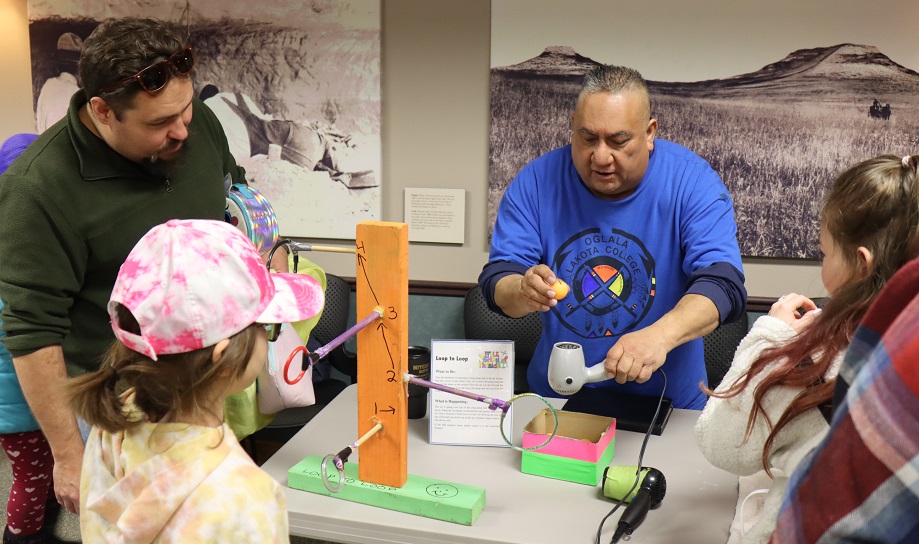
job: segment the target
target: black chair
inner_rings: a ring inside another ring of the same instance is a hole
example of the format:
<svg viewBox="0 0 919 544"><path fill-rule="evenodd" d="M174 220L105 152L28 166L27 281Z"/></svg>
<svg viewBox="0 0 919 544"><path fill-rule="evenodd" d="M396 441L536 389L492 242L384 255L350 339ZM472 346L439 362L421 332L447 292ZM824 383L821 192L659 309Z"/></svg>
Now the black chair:
<svg viewBox="0 0 919 544"><path fill-rule="evenodd" d="M724 376L730 368L737 348L740 342L746 335L749 329L747 312L743 312L741 318L736 321L720 325L713 331L703 337L705 365L710 389L714 390L721 382Z"/></svg>
<svg viewBox="0 0 919 544"><path fill-rule="evenodd" d="M526 377L527 367L534 353L542 332L542 324L538 314L534 312L522 318L509 318L488 309L481 288L478 284L467 292L464 303L464 320L465 338L477 340L513 340L515 356L514 388L516 394L528 392L529 388Z"/></svg>
<svg viewBox="0 0 919 544"><path fill-rule="evenodd" d="M312 332L311 337L316 339L322 345L327 344L347 330L349 326L348 321L351 303L351 292L349 284L340 277L330 274L326 274L326 303L322 316ZM328 354L326 358L336 370L349 378L349 384L357 381L357 356L343 344Z"/></svg>
<svg viewBox="0 0 919 544"><path fill-rule="evenodd" d="M342 344L327 355L323 360L327 360L334 369L348 377L348 383L332 377L313 383L316 403L310 406L285 409L277 413L271 423L251 436L250 447L254 451L254 440L260 440L283 443L287 441L349 385L356 381L357 367L356 354L351 352ZM325 306L322 315L311 333L310 338L316 341L320 346L325 345L347 330L351 296L350 285L339 277L331 274L326 274Z"/></svg>

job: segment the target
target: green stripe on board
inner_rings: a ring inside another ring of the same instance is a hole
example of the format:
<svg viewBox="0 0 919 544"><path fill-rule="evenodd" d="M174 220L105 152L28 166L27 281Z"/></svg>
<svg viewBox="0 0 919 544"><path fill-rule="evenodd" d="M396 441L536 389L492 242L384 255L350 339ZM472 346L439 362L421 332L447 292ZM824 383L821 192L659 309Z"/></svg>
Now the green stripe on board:
<svg viewBox="0 0 919 544"><path fill-rule="evenodd" d="M472 525L485 506L485 489L418 476L410 475L402 489L360 481L358 477L358 466L354 463L345 463L345 483L339 492L333 493L324 486L321 479L321 463L323 458L318 456L308 456L288 471L288 487L354 502L465 525ZM334 472L327 476L333 487L337 487L339 477Z"/></svg>

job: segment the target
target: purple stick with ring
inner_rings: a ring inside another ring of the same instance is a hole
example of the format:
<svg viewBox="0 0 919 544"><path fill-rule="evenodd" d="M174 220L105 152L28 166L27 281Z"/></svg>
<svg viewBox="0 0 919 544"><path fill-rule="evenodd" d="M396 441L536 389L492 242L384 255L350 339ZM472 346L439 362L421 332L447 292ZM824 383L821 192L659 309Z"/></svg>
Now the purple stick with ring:
<svg viewBox="0 0 919 544"><path fill-rule="evenodd" d="M306 370L308 366L316 363L359 331L377 320L383 317L383 307L377 306L369 315L341 334L325 345L308 354L304 359L301 370Z"/></svg>
<svg viewBox="0 0 919 544"><path fill-rule="evenodd" d="M412 384L442 391L488 404L489 409L495 410L500 409L506 414L512 404L503 400L461 390L419 378L406 372L403 376L403 381Z"/></svg>

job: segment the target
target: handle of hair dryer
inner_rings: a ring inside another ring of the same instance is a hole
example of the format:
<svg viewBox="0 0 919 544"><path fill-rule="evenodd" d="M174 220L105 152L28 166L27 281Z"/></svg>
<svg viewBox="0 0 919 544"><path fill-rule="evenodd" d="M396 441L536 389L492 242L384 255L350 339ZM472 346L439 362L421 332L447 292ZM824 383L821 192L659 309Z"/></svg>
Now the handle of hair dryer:
<svg viewBox="0 0 919 544"><path fill-rule="evenodd" d="M586 369L586 378L585 383L593 383L609 379L605 369L605 365L602 361L597 364Z"/></svg>

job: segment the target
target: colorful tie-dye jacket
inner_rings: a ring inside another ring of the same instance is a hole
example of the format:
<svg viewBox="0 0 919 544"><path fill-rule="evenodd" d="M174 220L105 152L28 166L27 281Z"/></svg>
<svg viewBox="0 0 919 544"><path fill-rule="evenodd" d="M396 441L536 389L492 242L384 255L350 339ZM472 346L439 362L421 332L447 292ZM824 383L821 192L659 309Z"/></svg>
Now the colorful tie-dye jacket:
<svg viewBox="0 0 919 544"><path fill-rule="evenodd" d="M86 445L82 472L80 497L82 538L84 542L103 543L179 543L198 542L267 543L290 542L285 499L281 486L255 464L240 446L230 428L225 425L217 428L179 423L143 423L126 431L111 434L94 426Z"/></svg>

